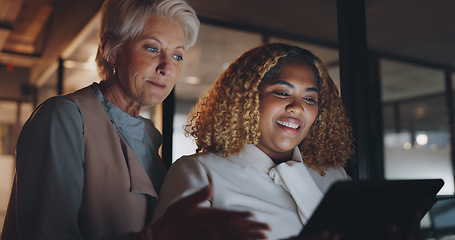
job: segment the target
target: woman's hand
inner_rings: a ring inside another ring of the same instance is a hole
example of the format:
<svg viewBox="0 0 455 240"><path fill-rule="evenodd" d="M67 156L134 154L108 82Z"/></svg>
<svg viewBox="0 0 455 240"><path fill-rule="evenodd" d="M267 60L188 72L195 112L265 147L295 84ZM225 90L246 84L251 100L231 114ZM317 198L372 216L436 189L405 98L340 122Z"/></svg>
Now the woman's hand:
<svg viewBox="0 0 455 240"><path fill-rule="evenodd" d="M162 217L156 222L152 224L148 230L153 236L153 240L171 240L175 239L179 240L192 239L204 240L223 239L264 239L268 237L262 231L270 228L267 224L259 223L248 219L252 215L247 212L238 212L209 208L202 208L198 207L199 203L207 200L211 197L212 191L210 187L206 187L201 190L185 198L181 199L170 206Z"/></svg>
<svg viewBox="0 0 455 240"><path fill-rule="evenodd" d="M421 213L417 213L409 220L408 224L400 225L395 224L390 226L385 232L385 237L381 237L381 239L388 240L418 240L420 236L419 237L420 231L420 222L422 217ZM339 240L340 236L337 234L331 234L326 231L317 234L311 235L298 237L294 237L287 240ZM368 239L367 235L364 239ZM373 236L376 237L377 240L377 236Z"/></svg>
<svg viewBox="0 0 455 240"><path fill-rule="evenodd" d="M323 231L323 232L316 234L308 235L306 236L294 237L287 240L338 240L340 239L338 234L332 234L327 231Z"/></svg>
<svg viewBox="0 0 455 240"><path fill-rule="evenodd" d="M417 213L411 218L409 223L408 225L404 225L400 227L399 225L392 225L389 229L388 233L389 233L390 240L415 240L419 239L420 229L420 222L422 217L422 213Z"/></svg>

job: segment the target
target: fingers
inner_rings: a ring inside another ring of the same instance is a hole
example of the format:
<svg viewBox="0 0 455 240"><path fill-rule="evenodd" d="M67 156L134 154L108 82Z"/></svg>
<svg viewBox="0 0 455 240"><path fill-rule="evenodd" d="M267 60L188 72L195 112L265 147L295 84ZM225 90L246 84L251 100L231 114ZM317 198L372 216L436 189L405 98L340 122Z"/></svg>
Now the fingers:
<svg viewBox="0 0 455 240"><path fill-rule="evenodd" d="M403 240L403 237L401 233L398 228L398 226L394 224L395 225L390 226L388 229L388 233L389 239L394 240Z"/></svg>
<svg viewBox="0 0 455 240"><path fill-rule="evenodd" d="M296 239L300 240L339 240L340 238L338 234L333 234L327 231L323 231L323 232L311 235L305 236L298 238L295 239L298 240Z"/></svg>
<svg viewBox="0 0 455 240"><path fill-rule="evenodd" d="M196 192L186 197L179 200L170 206L162 217L154 225L154 231L158 231L153 235L162 237L156 239L195 239L202 240L206 239L210 240L215 239L267 239L267 235L262 231L270 229L269 225L251 220L252 215L248 212L239 212L210 208L200 208L199 204L210 199L213 191L209 185ZM179 232L174 230L179 228Z"/></svg>
<svg viewBox="0 0 455 240"><path fill-rule="evenodd" d="M191 230L186 236L193 236L189 239L196 239L201 240L206 239L210 240L215 239L219 240L226 239L267 239L267 237L263 230L269 229L267 224L258 223L242 218L231 218L226 221L219 221L218 217L211 218L199 219L195 221L187 222L183 228Z"/></svg>
<svg viewBox="0 0 455 240"><path fill-rule="evenodd" d="M267 239L267 235L262 231L271 229L268 224L260 223L250 219L252 215L247 212L238 212L206 208L199 208L194 210L193 214L194 217L192 223L186 223L194 226L189 227L196 230L196 233L200 234L197 239Z"/></svg>
<svg viewBox="0 0 455 240"><path fill-rule="evenodd" d="M409 239L412 240L416 240L419 238L420 234L420 222L422 218L422 216L421 212L418 212L414 217L411 222L409 232Z"/></svg>
<svg viewBox="0 0 455 240"><path fill-rule="evenodd" d="M415 240L419 239L420 225L420 221L422 217L421 213L419 212L412 217L408 223L400 227L399 226L395 224L389 227L388 229L388 233L389 239L396 240Z"/></svg>
<svg viewBox="0 0 455 240"><path fill-rule="evenodd" d="M248 229L244 227L234 227L228 228L230 227L215 226L217 227L211 227L210 230L212 230L212 236L208 235L209 236L203 239L211 239L209 240L216 239L267 239L267 235L263 232L258 230ZM204 229L207 231L207 228ZM202 238L197 238L200 239Z"/></svg>
<svg viewBox="0 0 455 240"><path fill-rule="evenodd" d="M195 220L204 226L210 226L222 229L224 228L229 229L235 228L238 230L250 231L263 230L270 230L270 225L262 223L251 220L252 213L246 212L239 212L207 208L199 208L194 211Z"/></svg>
<svg viewBox="0 0 455 240"><path fill-rule="evenodd" d="M201 203L209 199L211 199L210 198L212 194L212 189L210 186L206 186L200 190L186 197L181 199L174 204L177 205L188 207L191 208L191 207L195 207Z"/></svg>

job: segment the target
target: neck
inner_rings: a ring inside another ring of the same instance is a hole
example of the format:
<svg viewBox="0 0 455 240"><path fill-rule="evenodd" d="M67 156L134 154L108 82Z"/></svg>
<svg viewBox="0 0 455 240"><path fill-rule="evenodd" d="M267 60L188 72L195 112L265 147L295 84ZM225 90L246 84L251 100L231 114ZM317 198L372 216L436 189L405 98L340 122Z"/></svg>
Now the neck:
<svg viewBox="0 0 455 240"><path fill-rule="evenodd" d="M121 86L117 84L115 80L111 79L107 79L100 82L99 86L102 93L105 99L106 99L126 113L134 117L138 117L140 112L141 106L139 103L129 99Z"/></svg>
<svg viewBox="0 0 455 240"><path fill-rule="evenodd" d="M285 152L280 152L274 151L268 148L263 147L263 146L259 144L255 146L257 147L262 151L277 165L284 162L291 160L293 154L293 150L292 150Z"/></svg>
<svg viewBox="0 0 455 240"><path fill-rule="evenodd" d="M277 157L271 158L276 165L280 165L278 164L291 160L291 158L292 154L290 157Z"/></svg>

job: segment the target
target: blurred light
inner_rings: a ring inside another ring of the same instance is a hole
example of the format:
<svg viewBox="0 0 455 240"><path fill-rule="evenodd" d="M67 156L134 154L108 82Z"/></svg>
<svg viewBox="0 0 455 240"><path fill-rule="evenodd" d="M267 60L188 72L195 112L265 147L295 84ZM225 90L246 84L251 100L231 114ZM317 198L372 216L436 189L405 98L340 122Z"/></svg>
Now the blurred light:
<svg viewBox="0 0 455 240"><path fill-rule="evenodd" d="M417 144L418 144L422 146L428 143L428 136L425 134L419 134L416 136L416 140Z"/></svg>
<svg viewBox="0 0 455 240"><path fill-rule="evenodd" d="M63 64L64 67L66 68L75 69L92 70L96 71L97 70L95 62L80 62L68 60L65 60Z"/></svg>
<svg viewBox="0 0 455 240"><path fill-rule="evenodd" d="M74 61L67 60L63 62L64 67L67 68L74 68L76 64Z"/></svg>
<svg viewBox="0 0 455 240"><path fill-rule="evenodd" d="M201 83L201 80L197 77L193 76L189 76L186 78L186 82L189 84L191 84L196 85Z"/></svg>
<svg viewBox="0 0 455 240"><path fill-rule="evenodd" d="M404 149L406 150L410 150L412 148L412 144L408 142L406 142L403 146Z"/></svg>
<svg viewBox="0 0 455 240"><path fill-rule="evenodd" d="M421 118L425 116L426 114L426 109L424 107L420 106L416 108L415 113L417 118Z"/></svg>

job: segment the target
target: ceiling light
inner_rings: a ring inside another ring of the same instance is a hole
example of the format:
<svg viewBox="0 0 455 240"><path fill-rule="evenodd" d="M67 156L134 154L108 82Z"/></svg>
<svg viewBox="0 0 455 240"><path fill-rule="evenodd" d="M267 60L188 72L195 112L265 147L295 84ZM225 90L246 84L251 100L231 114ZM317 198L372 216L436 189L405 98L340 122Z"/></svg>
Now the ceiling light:
<svg viewBox="0 0 455 240"><path fill-rule="evenodd" d="M186 78L186 82L189 84L196 85L201 83L201 80L197 77L193 76L189 76Z"/></svg>
<svg viewBox="0 0 455 240"><path fill-rule="evenodd" d="M69 60L65 60L63 63L63 66L66 68L74 68L76 65L77 64L73 61Z"/></svg>
<svg viewBox="0 0 455 240"><path fill-rule="evenodd" d="M428 136L425 134L419 134L416 136L416 140L417 144L418 144L422 146L428 143Z"/></svg>
<svg viewBox="0 0 455 240"><path fill-rule="evenodd" d="M403 148L406 150L410 150L412 147L411 143L407 142L403 145Z"/></svg>

